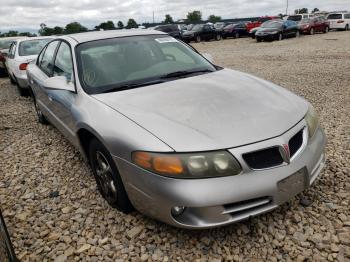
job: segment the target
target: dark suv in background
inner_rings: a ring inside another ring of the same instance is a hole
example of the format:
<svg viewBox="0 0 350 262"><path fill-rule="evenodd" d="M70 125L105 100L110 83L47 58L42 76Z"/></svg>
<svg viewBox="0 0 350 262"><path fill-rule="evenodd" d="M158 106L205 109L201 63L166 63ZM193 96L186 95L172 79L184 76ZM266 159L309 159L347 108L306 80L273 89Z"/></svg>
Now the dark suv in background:
<svg viewBox="0 0 350 262"><path fill-rule="evenodd" d="M160 25L155 27L154 29L160 31L161 31L168 34L173 37L178 39L182 39L182 30L180 25L174 24L170 24L168 25Z"/></svg>
<svg viewBox="0 0 350 262"><path fill-rule="evenodd" d="M246 23L242 22L241 22L234 24L230 24L223 28L223 37L224 39L230 37L239 38L243 36L247 36L249 33L247 30Z"/></svg>

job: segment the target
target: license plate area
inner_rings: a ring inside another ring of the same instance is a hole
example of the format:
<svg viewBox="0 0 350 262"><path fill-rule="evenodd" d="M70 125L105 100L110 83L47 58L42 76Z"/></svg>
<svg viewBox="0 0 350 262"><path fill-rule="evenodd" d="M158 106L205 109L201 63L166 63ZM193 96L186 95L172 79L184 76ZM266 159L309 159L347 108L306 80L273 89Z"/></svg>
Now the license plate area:
<svg viewBox="0 0 350 262"><path fill-rule="evenodd" d="M307 187L307 180L306 173L304 169L301 169L301 170L284 179L279 181L277 184L279 199L279 203L287 202L289 200L306 189Z"/></svg>

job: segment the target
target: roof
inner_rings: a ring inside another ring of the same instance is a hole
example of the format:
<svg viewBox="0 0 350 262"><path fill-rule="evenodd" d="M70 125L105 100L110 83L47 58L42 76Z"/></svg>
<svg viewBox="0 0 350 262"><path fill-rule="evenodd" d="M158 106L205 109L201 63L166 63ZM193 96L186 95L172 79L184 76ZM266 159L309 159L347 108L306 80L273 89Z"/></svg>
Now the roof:
<svg viewBox="0 0 350 262"><path fill-rule="evenodd" d="M152 35L156 34L160 35L164 35L165 33L159 31L153 30L148 30L142 29L144 30L136 29L126 29L124 30L116 30L100 31L96 31L81 33L73 34L65 36L71 38L75 40L79 43L87 42L102 39L104 39L122 37L133 36L148 35Z"/></svg>
<svg viewBox="0 0 350 262"><path fill-rule="evenodd" d="M27 37L18 39L14 39L18 42L28 41L33 40L48 39L55 39L55 36L40 36L36 37Z"/></svg>
<svg viewBox="0 0 350 262"><path fill-rule="evenodd" d="M3 40L15 40L24 38L28 38L25 36L16 36L14 37L2 37L1 36L0 41Z"/></svg>

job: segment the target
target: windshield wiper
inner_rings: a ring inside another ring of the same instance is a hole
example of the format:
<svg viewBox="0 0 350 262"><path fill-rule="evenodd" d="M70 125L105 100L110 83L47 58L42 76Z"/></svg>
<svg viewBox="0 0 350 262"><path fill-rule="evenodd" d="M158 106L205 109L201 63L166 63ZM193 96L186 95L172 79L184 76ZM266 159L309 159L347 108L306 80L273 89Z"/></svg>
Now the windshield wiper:
<svg viewBox="0 0 350 262"><path fill-rule="evenodd" d="M128 83L116 86L112 88L106 90L100 93L108 93L113 92L126 90L140 87L157 84L165 82L161 80L156 79L158 80L154 80L146 82L130 83Z"/></svg>
<svg viewBox="0 0 350 262"><path fill-rule="evenodd" d="M172 78L185 76L188 75L200 73L207 73L214 72L214 71L207 69L203 69L205 70L193 70L189 71L185 70L181 71L172 72L162 76L162 77L159 78L163 79Z"/></svg>

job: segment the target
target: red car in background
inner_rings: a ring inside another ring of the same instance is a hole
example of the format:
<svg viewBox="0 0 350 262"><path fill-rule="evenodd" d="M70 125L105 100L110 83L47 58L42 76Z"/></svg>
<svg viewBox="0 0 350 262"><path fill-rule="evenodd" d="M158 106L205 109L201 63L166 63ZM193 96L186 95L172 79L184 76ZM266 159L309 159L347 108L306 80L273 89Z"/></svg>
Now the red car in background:
<svg viewBox="0 0 350 262"><path fill-rule="evenodd" d="M299 24L300 32L303 34L308 34L312 35L317 32L327 33L329 30L330 26L330 22L328 21L323 17L312 17L314 18L309 18L301 20Z"/></svg>
<svg viewBox="0 0 350 262"><path fill-rule="evenodd" d="M260 27L262 23L267 22L265 21L276 19L280 19L280 17L276 16L263 16L265 17L260 17L257 21L249 22L246 24L247 30L248 32L252 31L250 30L257 27Z"/></svg>

